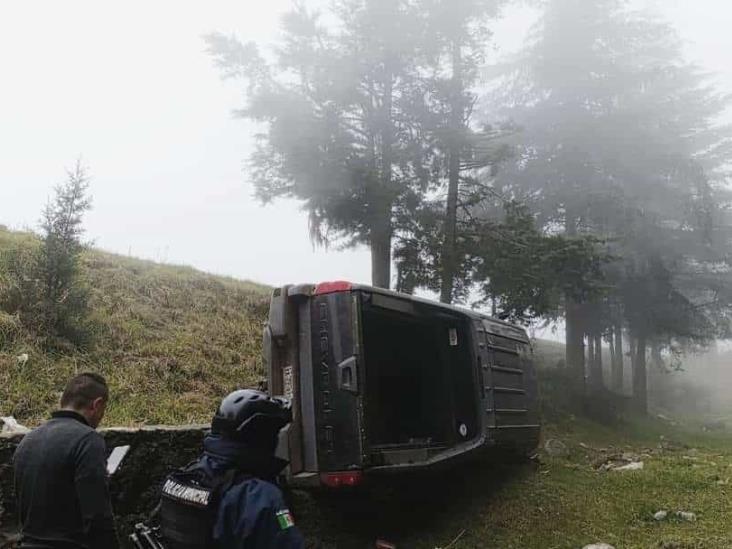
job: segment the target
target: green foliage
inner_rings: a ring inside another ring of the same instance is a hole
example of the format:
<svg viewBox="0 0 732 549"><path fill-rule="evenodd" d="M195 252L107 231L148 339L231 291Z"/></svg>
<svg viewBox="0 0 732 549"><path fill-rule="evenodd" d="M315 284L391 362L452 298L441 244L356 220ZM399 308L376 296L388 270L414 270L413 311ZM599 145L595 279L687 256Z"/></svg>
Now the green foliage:
<svg viewBox="0 0 732 549"><path fill-rule="evenodd" d="M6 230L0 230L0 312L19 321L21 312L29 311L37 302L37 283L35 278L41 247L40 243L35 236L29 233L11 233Z"/></svg>
<svg viewBox="0 0 732 549"><path fill-rule="evenodd" d="M498 301L500 309L505 317L517 320L558 315L561 299L568 296L577 300L588 300L602 295L606 289L602 269L609 257L603 252L598 239L590 237L566 237L558 235L544 235L536 229L534 219L524 205L508 204L505 219L501 225L485 224L476 242L475 280L481 281L482 294Z"/></svg>
<svg viewBox="0 0 732 549"><path fill-rule="evenodd" d="M251 159L251 169L258 196L265 201L287 196L303 200L310 215L311 235L319 245L335 241L346 246L364 242L372 246L377 284L389 286L393 207L411 188L423 186L427 173L429 150L422 141L421 116L425 114L424 91L416 73L420 17L415 2L404 0L338 0L327 11L332 24L325 26L317 15L298 5L284 19L284 42L275 65L267 66L255 44L243 44L215 33L206 38L210 52L226 76L242 76L247 88L247 104L240 115L262 123L265 131L258 136L258 147Z"/></svg>
<svg viewBox="0 0 732 549"><path fill-rule="evenodd" d="M38 301L23 312L23 320L35 322L49 345L53 346L65 342L78 346L88 345L90 341L90 328L87 323L89 290L84 279L81 267L81 255L85 248L81 240L83 234L82 221L83 214L91 208L91 202L88 196L89 180L82 165L78 161L75 169L68 172L68 181L56 188L54 200L46 206L43 212L41 227L42 244L33 275L37 282Z"/></svg>
<svg viewBox="0 0 732 549"><path fill-rule="evenodd" d="M0 348L8 347L14 343L22 332L22 325L18 317L14 315L11 315L1 310L0 311Z"/></svg>
<svg viewBox="0 0 732 549"><path fill-rule="evenodd" d="M89 322L94 328L95 344L91 349L68 348L62 353L49 349L23 324L18 324L10 314L10 339L0 340L0 415L13 415L22 422L36 424L58 405L59 392L69 377L83 370L100 371L111 384L112 400L105 424L116 425L203 423L209 421L213 409L222 395L238 387L254 386L264 376L261 359L261 332L268 308L268 288L254 284L205 274L190 268L162 265L86 249L80 255L89 285ZM10 248L39 248L40 241L31 235L0 231L0 255ZM15 357L23 353L30 355L26 365L19 364ZM4 333L8 316L1 315L0 334Z"/></svg>
<svg viewBox="0 0 732 549"><path fill-rule="evenodd" d="M515 158L503 164L496 183L501 193L522 197L539 216L539 224L551 233L588 234L605 240L614 261L604 269L610 290L604 299L584 306L586 331L597 334L622 323L636 336L669 348L687 344L697 345L729 330L722 311L731 304L732 272L728 260L730 225L724 211L730 199L725 187L732 147L732 128L719 124L719 118L729 104L729 96L716 91L703 72L683 61L682 44L673 28L649 16L631 10L623 0L553 0L546 3L544 13L522 53L508 63L486 110L521 127Z"/></svg>
<svg viewBox="0 0 732 549"><path fill-rule="evenodd" d="M434 154L432 187L441 200L432 199L432 207L438 211L442 220L435 226L442 241L442 248L436 256L436 277L440 280L440 300L449 303L464 293L466 284L464 278L465 264L460 255L461 226L463 212L466 207L465 188L474 183L476 174L495 165L501 156L500 133L488 128L480 127L475 123L473 106L477 100L475 89L491 36L488 24L504 1L488 0L436 0L424 2L424 11L426 34L424 47L427 53L423 62L422 73L425 81L431 118L424 121L429 142Z"/></svg>
<svg viewBox="0 0 732 549"><path fill-rule="evenodd" d="M620 288L627 321L633 333L654 333L658 342L668 338L683 343L688 348L692 348L696 344L705 344L717 333L714 324L704 312L704 306L699 306L674 287L673 275L661 261L655 259L642 266L639 272L628 272Z"/></svg>
<svg viewBox="0 0 732 549"><path fill-rule="evenodd" d="M40 240L29 234L18 237L4 230L0 242L0 309L6 317L6 327L10 316L21 323L40 342L50 348L66 349L70 346L86 346L91 342L92 328L88 319L88 303L89 289L82 266L82 255L86 248L81 239L83 234L82 216L91 207L87 195L88 179L82 166L77 163L76 168L68 173L68 182L56 187L54 200L43 209Z"/></svg>
<svg viewBox="0 0 732 549"><path fill-rule="evenodd" d="M509 202L504 204L500 219L495 220L467 215L460 220L456 243L456 255L461 258L455 279L454 296L467 300L472 290L477 290L478 299L473 305L489 305L504 318L516 321L527 321L541 317L558 317L562 300L568 296L578 300L587 300L602 297L607 291L603 269L611 258L604 250L602 241L589 235L574 237L544 234L537 229L534 217L524 205ZM399 267L398 289L409 293L417 286L439 291L442 273L439 267L443 243L440 227L443 219L442 208L438 207L422 208L416 221L412 221L410 238L401 238L395 254ZM404 212L404 219L409 220L411 212Z"/></svg>

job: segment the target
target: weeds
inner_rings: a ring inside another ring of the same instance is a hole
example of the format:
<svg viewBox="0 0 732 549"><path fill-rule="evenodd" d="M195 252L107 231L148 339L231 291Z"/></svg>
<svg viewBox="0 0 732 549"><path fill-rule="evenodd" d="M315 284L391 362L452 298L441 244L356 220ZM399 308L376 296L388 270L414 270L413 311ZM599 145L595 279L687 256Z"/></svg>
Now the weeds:
<svg viewBox="0 0 732 549"><path fill-rule="evenodd" d="M95 345L84 352L71 348L61 353L46 352L31 334L22 330L10 315L0 316L0 415L11 415L28 424L38 424L57 404L60 389L72 374L85 370L97 371L106 376L111 386L112 398L105 421L109 425L170 424L207 422L221 395L235 388L254 385L263 375L261 359L261 329L266 316L269 292L264 286L201 273L191 268L158 264L91 250L83 255L84 269L91 289L89 300ZM0 251L36 245L31 235L0 231ZM29 353L28 363L20 367L15 358L22 353Z"/></svg>

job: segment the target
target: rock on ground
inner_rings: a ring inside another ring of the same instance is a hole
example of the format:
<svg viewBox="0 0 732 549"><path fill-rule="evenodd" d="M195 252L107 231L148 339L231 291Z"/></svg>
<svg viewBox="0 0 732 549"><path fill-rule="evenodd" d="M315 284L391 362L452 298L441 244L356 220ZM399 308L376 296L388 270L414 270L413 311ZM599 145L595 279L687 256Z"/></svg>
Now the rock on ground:
<svg viewBox="0 0 732 549"><path fill-rule="evenodd" d="M630 471L638 471L644 469L644 462L633 462L626 465L612 469L615 471L623 472Z"/></svg>
<svg viewBox="0 0 732 549"><path fill-rule="evenodd" d="M676 513L677 517L683 520L691 522L695 522L697 519L696 514L692 512L688 512L680 511Z"/></svg>
<svg viewBox="0 0 732 549"><path fill-rule="evenodd" d="M569 454L569 450L566 444L561 441L557 439L550 439L545 442L544 449L550 457L564 457Z"/></svg>
<svg viewBox="0 0 732 549"><path fill-rule="evenodd" d="M24 426L17 422L15 418L11 416L5 417L0 417L0 432L7 434L17 434L15 433L24 434L30 432L30 429Z"/></svg>

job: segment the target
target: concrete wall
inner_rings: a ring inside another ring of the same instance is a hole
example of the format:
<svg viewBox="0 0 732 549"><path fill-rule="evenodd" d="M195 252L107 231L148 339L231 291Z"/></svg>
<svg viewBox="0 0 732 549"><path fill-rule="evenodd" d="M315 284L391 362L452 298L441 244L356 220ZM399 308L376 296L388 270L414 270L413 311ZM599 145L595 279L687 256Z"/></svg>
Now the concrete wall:
<svg viewBox="0 0 732 549"><path fill-rule="evenodd" d="M130 445L131 449L118 471L111 480L110 487L113 507L118 520L117 524L121 537L137 522L144 520L155 505L161 482L171 469L182 466L193 460L201 451L204 432L207 426L161 427L136 429L114 429L100 430L110 449L115 446ZM17 524L16 508L13 490L11 459L15 448L22 439L22 435L0 435L0 548L12 547L10 540Z"/></svg>

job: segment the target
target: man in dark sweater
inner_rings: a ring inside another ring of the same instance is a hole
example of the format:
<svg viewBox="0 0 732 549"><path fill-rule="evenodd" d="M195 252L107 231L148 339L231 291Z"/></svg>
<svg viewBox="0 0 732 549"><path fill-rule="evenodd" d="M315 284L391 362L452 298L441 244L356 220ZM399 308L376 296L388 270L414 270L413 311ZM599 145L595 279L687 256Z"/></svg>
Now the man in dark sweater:
<svg viewBox="0 0 732 549"><path fill-rule="evenodd" d="M107 483L106 466L106 447L103 438L95 430L102 420L109 394L105 379L96 374L84 373L69 380L61 398L60 410L53 413L51 419L24 437L13 457L15 485L21 530L21 549L114 549L118 547Z"/></svg>

